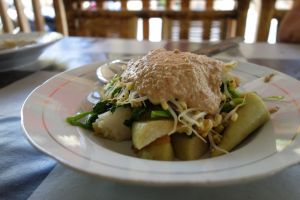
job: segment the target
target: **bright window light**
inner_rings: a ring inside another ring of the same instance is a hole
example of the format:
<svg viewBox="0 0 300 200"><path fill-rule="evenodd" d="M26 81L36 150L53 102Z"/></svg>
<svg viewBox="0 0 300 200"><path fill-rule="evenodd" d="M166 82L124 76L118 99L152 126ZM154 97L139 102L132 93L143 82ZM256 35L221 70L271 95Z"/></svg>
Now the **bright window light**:
<svg viewBox="0 0 300 200"><path fill-rule="evenodd" d="M161 41L162 25L162 19L160 18L150 18L149 21L149 30L150 32L149 36L149 40L155 42Z"/></svg>
<svg viewBox="0 0 300 200"><path fill-rule="evenodd" d="M137 39L138 41L142 41L143 39L143 20L140 18L139 17L137 24L138 22L137 27Z"/></svg>
<svg viewBox="0 0 300 200"><path fill-rule="evenodd" d="M141 10L142 8L142 1L134 0L129 0L127 3L127 9L130 10Z"/></svg>
<svg viewBox="0 0 300 200"><path fill-rule="evenodd" d="M235 5L235 1L233 0L218 0L214 1L213 9L214 8L216 10L233 10Z"/></svg>
<svg viewBox="0 0 300 200"><path fill-rule="evenodd" d="M245 43L251 43L255 42L257 29L257 26L259 14L257 9L254 7L256 6L253 2L251 3L250 4L249 9L247 15L246 23L245 34Z"/></svg>
<svg viewBox="0 0 300 200"><path fill-rule="evenodd" d="M121 2L117 1L118 2L110 1L105 1L104 4L104 8L110 10L121 10Z"/></svg>
<svg viewBox="0 0 300 200"><path fill-rule="evenodd" d="M293 0L277 0L275 4L275 8L278 9L282 9L287 10L292 8Z"/></svg>
<svg viewBox="0 0 300 200"><path fill-rule="evenodd" d="M88 1L84 1L82 4L82 8L85 10L89 8L90 4L90 2Z"/></svg>
<svg viewBox="0 0 300 200"><path fill-rule="evenodd" d="M276 43L277 29L278 25L278 21L277 19L273 19L272 18L271 23L268 39L268 43L272 44Z"/></svg>

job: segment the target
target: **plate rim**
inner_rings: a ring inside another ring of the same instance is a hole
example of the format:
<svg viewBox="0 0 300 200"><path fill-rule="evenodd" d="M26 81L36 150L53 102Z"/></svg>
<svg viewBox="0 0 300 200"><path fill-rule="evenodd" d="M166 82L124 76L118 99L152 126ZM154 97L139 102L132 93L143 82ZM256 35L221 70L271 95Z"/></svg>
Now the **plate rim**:
<svg viewBox="0 0 300 200"><path fill-rule="evenodd" d="M55 38L49 41L40 43L35 43L31 45L27 45L23 47L19 48L11 48L5 49L0 51L0 56L2 56L12 54L14 53L26 51L34 49L42 48L55 43L56 42L60 40L64 37L61 33L57 32L34 32L26 33L20 32L22 33L12 34L7 34L9 33L3 34L1 35L0 40L1 42L2 37L11 36L15 37L20 36L36 36L35 39L36 39L39 37L43 37L49 35L54 35Z"/></svg>

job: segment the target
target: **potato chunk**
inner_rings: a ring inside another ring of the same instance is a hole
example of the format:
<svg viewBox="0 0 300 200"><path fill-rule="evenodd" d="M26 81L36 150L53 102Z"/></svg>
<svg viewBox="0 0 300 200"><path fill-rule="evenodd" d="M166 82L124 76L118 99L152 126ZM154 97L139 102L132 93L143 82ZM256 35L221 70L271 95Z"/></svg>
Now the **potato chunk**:
<svg viewBox="0 0 300 200"><path fill-rule="evenodd" d="M259 96L254 93L247 93L245 99L246 104L237 110L238 118L236 121L231 121L228 126L225 130L219 147L227 151L231 150L239 144L249 135L255 130L268 121L270 117L268 110L265 104ZM211 156L217 156L225 153L214 149L211 153Z"/></svg>
<svg viewBox="0 0 300 200"><path fill-rule="evenodd" d="M135 148L139 150L146 146L157 139L163 136L167 135L171 132L173 128L174 122L170 120L154 120L150 121L134 122L132 126L132 141Z"/></svg>
<svg viewBox="0 0 300 200"><path fill-rule="evenodd" d="M170 136L164 136L160 138L159 138L145 147L140 150L137 151L137 153L138 157L146 159L157 160L162 160L169 161L174 159L174 155L173 148L172 148Z"/></svg>
<svg viewBox="0 0 300 200"><path fill-rule="evenodd" d="M195 160L200 158L208 149L208 143L206 143L195 135L189 136L185 134L178 133L173 135L172 136L172 143L176 158L180 159L181 160Z"/></svg>
<svg viewBox="0 0 300 200"><path fill-rule="evenodd" d="M130 108L118 107L114 112L108 111L98 116L98 118L93 124L93 128L95 133L101 135L102 137L111 139L116 141L120 141L127 140L131 138L131 132L130 128L124 125L124 121L130 118L131 116L131 112L132 112Z"/></svg>

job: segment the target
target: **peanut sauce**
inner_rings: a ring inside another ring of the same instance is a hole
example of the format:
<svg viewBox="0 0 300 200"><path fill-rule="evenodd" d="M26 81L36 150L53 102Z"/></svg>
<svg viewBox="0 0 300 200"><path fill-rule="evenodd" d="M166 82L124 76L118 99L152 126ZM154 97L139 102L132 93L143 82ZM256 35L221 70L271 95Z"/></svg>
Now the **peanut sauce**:
<svg viewBox="0 0 300 200"><path fill-rule="evenodd" d="M220 61L213 59L203 55L199 55L187 52L181 52L178 50L170 51L160 48L149 52L148 54L137 60L131 60L128 64L126 69L121 76L123 82L132 82L134 85L134 89L142 96L147 96L153 104L159 104L162 102L172 100L178 100L183 101L187 104L188 108L198 108L210 114L217 114L221 100L221 94L220 87L222 82L221 80L221 76L224 63Z"/></svg>

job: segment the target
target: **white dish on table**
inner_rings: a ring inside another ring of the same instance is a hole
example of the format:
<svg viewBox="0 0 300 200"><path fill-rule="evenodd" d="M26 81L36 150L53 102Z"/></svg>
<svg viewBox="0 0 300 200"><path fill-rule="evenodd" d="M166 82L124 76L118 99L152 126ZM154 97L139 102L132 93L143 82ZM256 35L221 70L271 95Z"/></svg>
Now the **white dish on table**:
<svg viewBox="0 0 300 200"><path fill-rule="evenodd" d="M22 67L30 64L36 61L41 54L42 54L45 49L63 37L60 33L54 32L33 32L31 33L5 34L0 34L0 71L10 70L9 69ZM9 45L14 44L11 49Z"/></svg>
<svg viewBox="0 0 300 200"><path fill-rule="evenodd" d="M99 65L104 63L95 63L64 72L50 79L32 92L26 100L22 108L22 125L28 139L35 147L73 169L93 175L112 179L117 181L151 185L188 185L211 186L233 184L252 180L268 176L280 171L300 161L300 139L299 135L300 129L300 96L298 92L300 88L300 82L286 75L268 68L249 63L239 63L234 73L242 78L242 89L249 91L257 91L261 96L281 95L285 96L284 101L268 102L268 106L279 106L280 110L272 115L271 120L253 134L235 150L229 154L218 157L192 161L156 161L140 159L133 155L130 142L123 142L119 143L94 136L91 132L80 128L72 126L65 122L65 118L80 111L85 111L91 108L93 102L97 101L97 93L95 89L100 83L97 78L96 71ZM264 83L263 78L272 73L276 74L270 83Z"/></svg>

